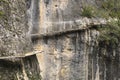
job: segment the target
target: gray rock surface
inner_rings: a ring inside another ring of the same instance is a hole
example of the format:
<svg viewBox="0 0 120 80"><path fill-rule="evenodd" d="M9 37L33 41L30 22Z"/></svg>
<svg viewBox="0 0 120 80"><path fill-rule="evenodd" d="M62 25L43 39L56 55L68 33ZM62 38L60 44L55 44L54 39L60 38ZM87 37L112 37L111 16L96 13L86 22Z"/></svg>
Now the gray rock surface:
<svg viewBox="0 0 120 80"><path fill-rule="evenodd" d="M112 46L107 46L98 42L97 39L99 35L99 33L97 30L93 29L87 29L89 30L85 30L76 32L72 32L58 36L48 37L44 38L41 42L41 39L36 47L41 47L40 49L44 51L43 53L39 54L37 54L38 60L40 64L41 70L42 71L41 74L43 80L119 80L120 78L120 68L119 53L119 49L120 47L112 48Z"/></svg>
<svg viewBox="0 0 120 80"><path fill-rule="evenodd" d="M4 15L0 17L0 80L120 80L120 45L113 47L113 45L107 45L102 42L99 42L98 39L101 33L95 28L99 25L106 23L106 20L98 18L84 18L81 16L81 12L84 5L88 5L99 6L100 1L96 0L0 0L0 10L3 11ZM38 36L42 34L46 34L41 37ZM50 32L53 34L49 36Z"/></svg>
<svg viewBox="0 0 120 80"><path fill-rule="evenodd" d="M1 15L0 20L0 56L7 56L22 55L24 54L24 51L26 51L30 48L30 44L29 44L30 42L28 38L27 39L26 34L28 31L28 27L26 23L27 23L26 14L25 15L26 11L26 7L25 4L26 4L24 0L3 0L3 1L1 0L0 3L0 9L3 13L3 15ZM27 50L28 45L29 47Z"/></svg>

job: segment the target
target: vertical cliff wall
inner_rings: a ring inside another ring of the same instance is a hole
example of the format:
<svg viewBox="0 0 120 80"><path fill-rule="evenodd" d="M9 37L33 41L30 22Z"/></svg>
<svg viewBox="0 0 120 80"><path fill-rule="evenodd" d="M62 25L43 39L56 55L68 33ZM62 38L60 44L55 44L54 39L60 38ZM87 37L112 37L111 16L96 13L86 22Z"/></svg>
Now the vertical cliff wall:
<svg viewBox="0 0 120 80"><path fill-rule="evenodd" d="M45 52L36 55L40 64L41 72L42 70L41 75L43 80L115 80L113 79L118 80L120 79L119 67L120 69L119 62L119 46L114 49L115 48L111 45L107 46L107 45L98 41L99 36L101 33L94 27L89 25L89 24L92 20L86 20L82 19L81 13L84 6L85 5L99 6L100 1L94 0L86 0L74 0L76 1L70 0L44 0L46 1L42 0L40 2L40 23L39 27L40 29L38 34L43 34L43 35L48 33L49 34L42 38L38 38L38 42L35 47L36 51L37 49ZM57 32L57 31L61 33L58 35L49 36L50 32L51 33ZM89 27L89 26L94 28L87 28L84 30L79 29L82 27L87 27L85 26ZM92 22L96 24L97 19ZM85 23L89 23L87 25L81 25ZM68 30L68 32L65 31Z"/></svg>
<svg viewBox="0 0 120 80"><path fill-rule="evenodd" d="M0 0L0 13L1 11L0 20L0 56L8 56L23 55L25 50L26 53L27 50L31 50L29 49L30 47L30 42L27 36L26 35L26 34L28 31L27 21L26 12L27 8L26 10L26 5L25 0L20 1L10 0ZM29 48L26 47L29 46Z"/></svg>
<svg viewBox="0 0 120 80"><path fill-rule="evenodd" d="M96 0L20 0L22 1L16 0L0 0L0 8L3 12L0 18L0 56L0 80L120 80L120 49L119 43L117 46L109 45L99 41L98 39L101 33L97 28L102 26L102 25L106 24L106 20L99 18L88 18L81 16L83 9L84 5L90 5L100 7L100 1Z"/></svg>
<svg viewBox="0 0 120 80"><path fill-rule="evenodd" d="M33 11L31 11L31 14L27 14L29 13L27 12L30 6L30 0L29 1L25 0L0 0L0 80L35 80L39 80L40 78L40 69L37 69L38 65L38 63L35 56L33 55L29 58L30 57L24 58L25 53L32 51L32 46L31 41L29 36L29 32L31 32L29 28L30 28L29 25L30 27L29 23L34 24L36 24L31 21L31 19L30 15L34 15L33 16L37 14ZM36 8L37 7L33 6L38 2L34 2L34 0L32 0L34 5L33 5L32 10ZM35 22L35 18L32 18L34 20ZM19 58L16 58L16 56L18 57L19 55ZM37 11L39 10L34 10ZM39 15L39 12L38 14Z"/></svg>
<svg viewBox="0 0 120 80"><path fill-rule="evenodd" d="M99 44L99 43L97 40L99 33L95 28L91 29L69 33L57 36L50 37L46 37L38 42L38 45L35 47L38 48L44 51L43 53L39 54L37 54L37 57L40 64L41 71L41 75L43 80L119 80L120 78L119 71L120 65L119 67L120 62L119 61L119 47L116 47L115 49L111 46L107 46L103 44Z"/></svg>

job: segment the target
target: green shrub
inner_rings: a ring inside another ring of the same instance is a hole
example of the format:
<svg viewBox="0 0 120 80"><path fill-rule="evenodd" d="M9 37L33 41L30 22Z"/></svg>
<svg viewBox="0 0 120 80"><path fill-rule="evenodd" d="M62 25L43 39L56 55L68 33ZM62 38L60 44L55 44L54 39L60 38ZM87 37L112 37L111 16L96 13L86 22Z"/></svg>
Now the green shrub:
<svg viewBox="0 0 120 80"><path fill-rule="evenodd" d="M98 40L100 41L98 42L103 42L108 45L110 45L110 44L114 46L115 46L119 43L120 37L120 20L116 21L113 21L109 23L108 24L103 26L104 27L97 29L99 30L101 34Z"/></svg>
<svg viewBox="0 0 120 80"><path fill-rule="evenodd" d="M0 4L2 2L7 3L8 0L0 0Z"/></svg>
<svg viewBox="0 0 120 80"><path fill-rule="evenodd" d="M114 8L115 4L114 5L115 0L103 0L102 3L102 8L106 10L110 10Z"/></svg>
<svg viewBox="0 0 120 80"><path fill-rule="evenodd" d="M94 7L92 6L85 6L83 7L82 16L87 17L89 18L94 17Z"/></svg>
<svg viewBox="0 0 120 80"><path fill-rule="evenodd" d="M3 11L0 11L0 16L1 18L4 14Z"/></svg>
<svg viewBox="0 0 120 80"><path fill-rule="evenodd" d="M109 18L109 11L107 11L103 9L100 8L100 9L93 6L87 5L89 6L85 6L83 7L82 16L90 18L95 17L105 18Z"/></svg>
<svg viewBox="0 0 120 80"><path fill-rule="evenodd" d="M103 9L105 9L108 13L109 11L109 16L111 17L115 17L120 18L120 1L118 0L105 0L107 1L103 1L102 5Z"/></svg>
<svg viewBox="0 0 120 80"><path fill-rule="evenodd" d="M107 18L111 17L114 18L120 18L120 0L102 0L100 4L101 6L96 7L94 6L89 5L85 6L83 6L82 16L90 18L93 17Z"/></svg>

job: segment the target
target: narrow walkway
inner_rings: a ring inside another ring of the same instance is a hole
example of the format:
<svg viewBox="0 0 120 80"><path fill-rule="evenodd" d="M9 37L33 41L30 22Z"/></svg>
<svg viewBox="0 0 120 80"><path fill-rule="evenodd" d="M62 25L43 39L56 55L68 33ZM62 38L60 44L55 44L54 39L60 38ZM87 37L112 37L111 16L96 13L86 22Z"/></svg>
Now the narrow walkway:
<svg viewBox="0 0 120 80"><path fill-rule="evenodd" d="M53 22L43 22L48 25L48 26L45 32L43 32L35 34L30 34L31 37L38 37L36 38L40 37L39 38L46 36L50 36L57 35L63 33L71 32L75 31L82 30L90 28L95 25L105 25L108 21L104 19L98 18L100 19L92 18L84 18L80 19L72 21L67 21ZM55 30L54 31L54 27L49 25L54 25L59 29ZM76 26L71 26L74 25ZM51 31L49 30L52 29Z"/></svg>
<svg viewBox="0 0 120 80"><path fill-rule="evenodd" d="M44 51L37 51L35 52L31 52L27 53L24 55L12 56L0 57L0 59L11 59L20 58L24 58L30 56L35 55L39 53L42 53Z"/></svg>
<svg viewBox="0 0 120 80"><path fill-rule="evenodd" d="M110 20L101 19L97 19L93 18L92 19L88 18L83 18L78 20L72 21L68 21L54 22L46 22L44 23L48 25L51 24L57 24L62 26L60 26L55 25L58 27L62 27L62 29L58 30L54 31L56 30L52 30L52 31L53 32L49 31L48 32L44 33L30 34L30 36L34 38L34 37L41 38L45 36L52 36L61 34L69 32L77 31L87 29L93 27L95 25L104 25L108 22L110 22ZM0 59L7 59L22 58L27 57L33 55L35 55L39 53L42 53L44 51L35 51L27 53L24 55L12 56L0 57ZM74 23L74 25L78 27L74 27L74 26L73 27L69 26L66 27L68 28L64 28L63 24L64 25L67 25L65 24L73 25ZM76 25L79 23L81 25ZM49 26L48 29L49 30Z"/></svg>

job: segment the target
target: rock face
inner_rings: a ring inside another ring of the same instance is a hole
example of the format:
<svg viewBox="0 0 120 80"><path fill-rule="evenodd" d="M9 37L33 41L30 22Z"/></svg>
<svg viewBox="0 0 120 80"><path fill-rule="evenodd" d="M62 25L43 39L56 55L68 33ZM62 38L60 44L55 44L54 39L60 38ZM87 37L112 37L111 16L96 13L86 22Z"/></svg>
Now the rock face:
<svg viewBox="0 0 120 80"><path fill-rule="evenodd" d="M44 52L40 54L37 54L37 57L40 64L41 70L42 71L41 74L43 80L115 80L113 79L118 80L120 79L119 67L120 69L119 62L119 47L115 49L109 46L105 46L104 44L99 44L97 40L99 33L97 30L93 29L88 29L90 30L85 30L76 32L68 33L63 35L50 37L47 37L41 41L39 41L38 46L37 44L36 49L37 47L41 48Z"/></svg>
<svg viewBox="0 0 120 80"><path fill-rule="evenodd" d="M4 12L7 17L0 17L0 57L0 80L120 80L120 45L113 47L113 45L107 45L99 41L98 39L101 33L96 29L98 26L107 23L104 19L91 18L91 19L81 17L81 12L84 5L89 5L98 6L100 1L96 0L6 0L3 1L0 1L0 9ZM5 5L1 4L4 3Z"/></svg>
<svg viewBox="0 0 120 80"><path fill-rule="evenodd" d="M25 15L26 11L26 7L25 4L26 4L24 0L19 1L11 0L1 0L0 3L0 9L1 13L3 13L0 17L0 56L8 56L21 55L25 52L23 51L27 51L27 46L29 46L29 39L27 39L26 34L28 31L28 27L26 23L27 23L26 14Z"/></svg>
<svg viewBox="0 0 120 80"><path fill-rule="evenodd" d="M34 56L26 57L28 58L23 58L19 60L12 62L14 61L3 59L5 60L0 60L0 80L40 80L41 78L40 73L39 75L40 71L40 70L38 66L39 66L38 62L36 58L36 56L32 55Z"/></svg>

